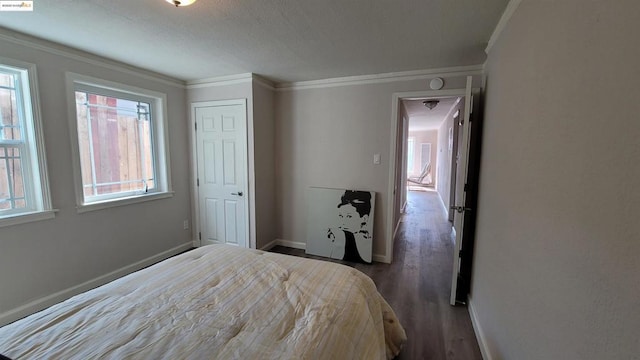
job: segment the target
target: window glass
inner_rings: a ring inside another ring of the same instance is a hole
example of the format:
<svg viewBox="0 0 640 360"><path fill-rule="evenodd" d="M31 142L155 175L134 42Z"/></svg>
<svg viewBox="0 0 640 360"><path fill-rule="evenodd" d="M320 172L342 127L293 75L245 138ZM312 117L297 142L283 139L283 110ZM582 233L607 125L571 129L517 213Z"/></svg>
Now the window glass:
<svg viewBox="0 0 640 360"><path fill-rule="evenodd" d="M77 135L77 151L74 155L78 202L80 207L95 204L101 208L115 201L139 198L141 202L144 196L170 192L167 158L167 145L164 139L165 131L164 102L166 97L162 94L96 79L86 80L84 76L68 74L73 81L73 99L76 113L72 123ZM85 209L92 210L97 208L93 206Z"/></svg>
<svg viewBox="0 0 640 360"><path fill-rule="evenodd" d="M5 219L26 214L50 210L50 202L46 180L43 150L36 139L42 134L36 134L36 129L40 129L40 121L33 107L38 105L32 100L36 97L31 94L29 69L0 63L0 225L6 225Z"/></svg>
<svg viewBox="0 0 640 360"><path fill-rule="evenodd" d="M76 91L77 125L82 177L83 195L87 198L108 194L139 192L148 192L155 189L154 177L154 158L151 135L152 128L150 110L150 104L146 103L89 93Z"/></svg>

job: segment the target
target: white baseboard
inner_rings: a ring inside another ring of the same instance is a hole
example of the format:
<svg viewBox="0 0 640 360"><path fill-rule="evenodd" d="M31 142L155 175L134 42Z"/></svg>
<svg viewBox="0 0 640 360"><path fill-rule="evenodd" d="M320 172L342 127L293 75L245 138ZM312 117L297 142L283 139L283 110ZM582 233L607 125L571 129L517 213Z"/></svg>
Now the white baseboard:
<svg viewBox="0 0 640 360"><path fill-rule="evenodd" d="M377 254L372 254L372 260L376 262L378 262L390 264L392 262L386 257L388 256Z"/></svg>
<svg viewBox="0 0 640 360"><path fill-rule="evenodd" d="M448 219L449 217L448 209L444 203L444 201L441 196L439 192L436 191L437 195L438 193L438 198L440 203L442 206L443 211L445 219Z"/></svg>
<svg viewBox="0 0 640 360"><path fill-rule="evenodd" d="M80 284L63 290L30 302L21 306L0 314L0 327L22 318L51 306L83 292L87 291L129 274L151 265L172 256L192 248L193 244L191 241L142 260Z"/></svg>
<svg viewBox="0 0 640 360"><path fill-rule="evenodd" d="M397 234L398 231L401 223L401 217L396 224L393 234L393 235L392 243L395 243L395 241Z"/></svg>
<svg viewBox="0 0 640 360"><path fill-rule="evenodd" d="M262 247L261 250L268 250L276 246L281 246L298 249L306 250L306 243L292 241L280 239L275 239L275 240ZM386 256L377 254L372 254L372 260L378 262L386 263L390 263Z"/></svg>
<svg viewBox="0 0 640 360"><path fill-rule="evenodd" d="M297 242L286 240L280 239L276 239L276 245L278 245L291 248L306 250L306 243L301 242Z"/></svg>
<svg viewBox="0 0 640 360"><path fill-rule="evenodd" d="M271 249L276 246L282 246L290 248L300 249L305 250L306 248L306 243L289 241L290 240L275 239L267 244L260 248L260 250L267 251Z"/></svg>
<svg viewBox="0 0 640 360"><path fill-rule="evenodd" d="M481 354L484 360L494 360L490 353L487 344L484 334L478 320L477 315L471 298L469 295L468 300L468 309L473 328L477 338Z"/></svg>
<svg viewBox="0 0 640 360"><path fill-rule="evenodd" d="M276 239L272 241L260 248L259 250L267 251L278 245L277 243L277 239Z"/></svg>

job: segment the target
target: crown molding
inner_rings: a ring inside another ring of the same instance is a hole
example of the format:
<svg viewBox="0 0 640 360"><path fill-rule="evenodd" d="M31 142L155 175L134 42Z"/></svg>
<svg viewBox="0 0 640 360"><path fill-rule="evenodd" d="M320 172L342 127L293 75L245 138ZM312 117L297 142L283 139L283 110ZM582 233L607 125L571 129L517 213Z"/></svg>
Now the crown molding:
<svg viewBox="0 0 640 360"><path fill-rule="evenodd" d="M192 80L188 81L186 85L186 89L192 89L213 87L220 86L226 86L245 83L253 83L271 90L275 89L274 83L265 78L253 73L242 73L244 74L239 74L223 76Z"/></svg>
<svg viewBox="0 0 640 360"><path fill-rule="evenodd" d="M522 1L523 0L510 0L506 7L504 12L501 17L489 40L487 47L485 49L485 53L489 54L493 46L505 28L512 16L515 12Z"/></svg>
<svg viewBox="0 0 640 360"><path fill-rule="evenodd" d="M421 70L365 75L334 78L319 80L284 83L279 83L275 85L276 91L283 91L298 90L344 86L394 82L403 81L421 80L436 77L445 77L475 75L479 75L483 73L483 65L478 65L466 66Z"/></svg>
<svg viewBox="0 0 640 360"><path fill-rule="evenodd" d="M203 88L219 86L225 86L244 83L249 83L253 81L253 73L241 73L243 74L238 74L223 76L200 79L191 80L186 82L186 88L189 89Z"/></svg>
<svg viewBox="0 0 640 360"><path fill-rule="evenodd" d="M0 40L6 41L34 49L43 51L75 60L136 76L168 85L183 88L185 87L185 82L181 80L165 75L120 62L60 44L15 31L6 28L0 27Z"/></svg>
<svg viewBox="0 0 640 360"><path fill-rule="evenodd" d="M276 89L275 84L275 83L261 76L252 73L254 85L255 84L256 84L265 88L272 91Z"/></svg>

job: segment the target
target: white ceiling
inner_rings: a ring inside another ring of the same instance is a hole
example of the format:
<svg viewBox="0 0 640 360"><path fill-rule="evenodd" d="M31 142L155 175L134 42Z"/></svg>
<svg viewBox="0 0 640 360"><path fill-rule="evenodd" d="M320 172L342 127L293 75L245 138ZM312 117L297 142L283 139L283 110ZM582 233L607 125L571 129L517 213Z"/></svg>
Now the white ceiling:
<svg viewBox="0 0 640 360"><path fill-rule="evenodd" d="M440 101L436 107L431 110L425 107L423 103L424 99L416 100L403 100L402 102L405 107L409 121L409 130L414 131L435 130L439 128L445 118L456 104L459 98L455 97L453 98L449 98L437 99Z"/></svg>
<svg viewBox="0 0 640 360"><path fill-rule="evenodd" d="M509 0L241 0L200 0L188 7L175 8L163 0L34 0L34 12L0 12L0 26L56 42L184 80L190 80L252 72L278 82L289 82L339 77L482 64L485 59L484 49Z"/></svg>

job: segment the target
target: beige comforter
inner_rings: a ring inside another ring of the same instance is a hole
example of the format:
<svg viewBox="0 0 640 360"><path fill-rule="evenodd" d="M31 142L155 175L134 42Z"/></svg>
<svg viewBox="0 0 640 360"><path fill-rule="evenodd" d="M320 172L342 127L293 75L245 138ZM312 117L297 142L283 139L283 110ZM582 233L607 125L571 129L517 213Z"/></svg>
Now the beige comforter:
<svg viewBox="0 0 640 360"><path fill-rule="evenodd" d="M15 359L162 359L381 359L395 357L406 337L393 311L377 291L372 280L358 270L332 263L221 245L203 247L170 259L80 295L0 329L0 353Z"/></svg>

